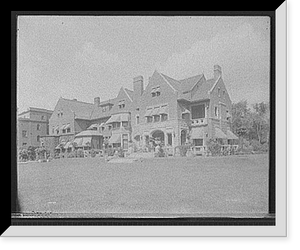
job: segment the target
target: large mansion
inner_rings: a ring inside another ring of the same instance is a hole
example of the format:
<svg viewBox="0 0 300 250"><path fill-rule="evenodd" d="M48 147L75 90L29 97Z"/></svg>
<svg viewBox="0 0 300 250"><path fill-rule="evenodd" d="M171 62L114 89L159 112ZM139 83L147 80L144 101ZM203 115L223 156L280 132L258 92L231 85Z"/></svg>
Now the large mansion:
<svg viewBox="0 0 300 250"><path fill-rule="evenodd" d="M151 76L146 87L142 76L133 77L133 90L121 88L116 98L102 101L99 96L94 98L94 103L89 103L62 98L59 99L49 120L49 136L45 137L45 143L47 138L53 140L54 145L66 148L73 146L100 149L106 144L116 147L121 147L126 151L131 144L139 150L149 146L157 138L167 147L173 148L177 146L184 145L188 142L202 150L210 138L221 140L223 144L232 144L233 140L238 138L230 131L232 103L222 77L221 66L214 65L214 77L207 80L203 74L198 75L181 80L177 80L156 71Z"/></svg>

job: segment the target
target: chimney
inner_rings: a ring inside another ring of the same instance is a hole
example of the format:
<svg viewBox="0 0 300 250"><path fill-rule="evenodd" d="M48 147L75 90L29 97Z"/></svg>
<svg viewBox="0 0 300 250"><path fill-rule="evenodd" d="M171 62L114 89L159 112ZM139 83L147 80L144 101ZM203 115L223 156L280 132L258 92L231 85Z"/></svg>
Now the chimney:
<svg viewBox="0 0 300 250"><path fill-rule="evenodd" d="M133 85L134 97L134 101L138 99L139 99L139 98L143 93L144 89L143 82L143 78L142 76L138 76L133 78Z"/></svg>
<svg viewBox="0 0 300 250"><path fill-rule="evenodd" d="M216 80L220 77L218 76L222 76L222 71L220 66L218 65L214 65L214 79Z"/></svg>
<svg viewBox="0 0 300 250"><path fill-rule="evenodd" d="M100 97L95 97L94 100L94 105L98 107L100 106Z"/></svg>

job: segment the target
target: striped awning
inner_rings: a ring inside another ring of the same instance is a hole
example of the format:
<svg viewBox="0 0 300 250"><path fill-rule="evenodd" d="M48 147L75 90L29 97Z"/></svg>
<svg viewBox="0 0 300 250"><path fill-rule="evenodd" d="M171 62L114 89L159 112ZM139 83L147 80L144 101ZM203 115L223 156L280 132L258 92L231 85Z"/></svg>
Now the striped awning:
<svg viewBox="0 0 300 250"><path fill-rule="evenodd" d="M97 124L93 124L91 125L87 128L88 130L91 129L98 128L99 125Z"/></svg>
<svg viewBox="0 0 300 250"><path fill-rule="evenodd" d="M225 133L219 128L215 128L215 138L223 139L227 139L227 137Z"/></svg>
<svg viewBox="0 0 300 250"><path fill-rule="evenodd" d="M65 149L73 147L72 146L72 142L67 142L64 146Z"/></svg>
<svg viewBox="0 0 300 250"><path fill-rule="evenodd" d="M119 134L114 134L110 137L109 142L110 143L112 144L113 143L121 143L121 135Z"/></svg>
<svg viewBox="0 0 300 250"><path fill-rule="evenodd" d="M239 139L234 133L229 130L227 130L227 139Z"/></svg>
<svg viewBox="0 0 300 250"><path fill-rule="evenodd" d="M120 114L120 121L129 121L129 114L127 113L124 113Z"/></svg>
<svg viewBox="0 0 300 250"><path fill-rule="evenodd" d="M83 138L82 142L82 146L91 146L91 143L92 137L83 137L82 140Z"/></svg>
<svg viewBox="0 0 300 250"><path fill-rule="evenodd" d="M112 115L106 123L106 124L116 122L120 122L120 114L116 114L118 115Z"/></svg>
<svg viewBox="0 0 300 250"><path fill-rule="evenodd" d="M191 139L200 139L204 138L204 132L202 127L194 127L196 128L192 128L191 133Z"/></svg>
<svg viewBox="0 0 300 250"><path fill-rule="evenodd" d="M74 144L75 143L77 144L75 145L79 147L82 146L83 137L79 138L75 138L74 140Z"/></svg>

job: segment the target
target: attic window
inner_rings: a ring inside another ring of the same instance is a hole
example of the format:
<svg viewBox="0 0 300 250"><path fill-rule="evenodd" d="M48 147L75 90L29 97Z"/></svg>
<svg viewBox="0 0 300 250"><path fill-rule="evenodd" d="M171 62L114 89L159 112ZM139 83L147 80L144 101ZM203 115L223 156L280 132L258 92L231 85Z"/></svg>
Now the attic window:
<svg viewBox="0 0 300 250"><path fill-rule="evenodd" d="M220 98L220 88L218 88L218 95Z"/></svg>
<svg viewBox="0 0 300 250"><path fill-rule="evenodd" d="M151 95L152 97L159 96L160 96L161 92L160 91L160 87L159 86L157 87L153 87L151 91Z"/></svg>
<svg viewBox="0 0 300 250"><path fill-rule="evenodd" d="M120 103L118 105L120 109L124 108L125 106L125 101L123 100L118 102Z"/></svg>

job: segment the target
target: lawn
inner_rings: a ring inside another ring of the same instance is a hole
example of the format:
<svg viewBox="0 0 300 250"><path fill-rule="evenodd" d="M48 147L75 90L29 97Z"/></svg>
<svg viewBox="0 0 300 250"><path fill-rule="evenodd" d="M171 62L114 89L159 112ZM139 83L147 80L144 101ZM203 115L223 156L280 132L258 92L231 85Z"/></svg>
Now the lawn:
<svg viewBox="0 0 300 250"><path fill-rule="evenodd" d="M175 216L179 215L192 216L206 216L243 215L250 214L259 216L268 212L268 155L250 155L244 156L179 158L163 158L145 159L141 162L127 163L107 163L101 158L78 158L58 159L51 162L41 163L32 162L18 165L18 185L21 210L25 212L38 212L57 213L57 216L70 216L64 213L76 213L79 217L83 212L92 217L105 216Z"/></svg>

